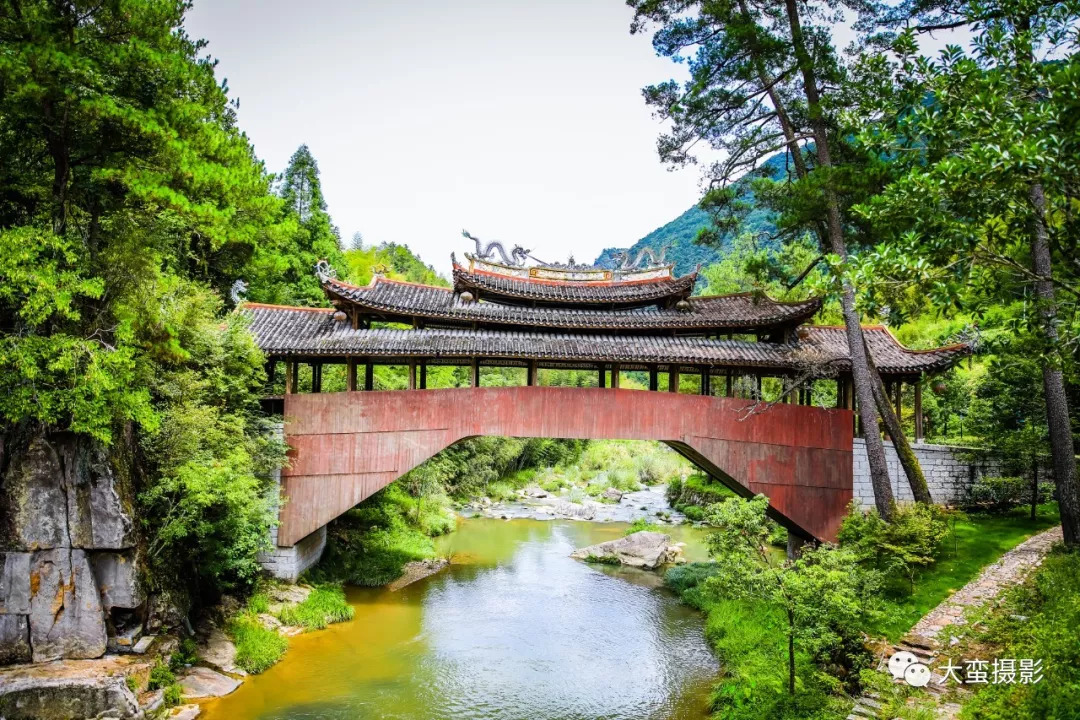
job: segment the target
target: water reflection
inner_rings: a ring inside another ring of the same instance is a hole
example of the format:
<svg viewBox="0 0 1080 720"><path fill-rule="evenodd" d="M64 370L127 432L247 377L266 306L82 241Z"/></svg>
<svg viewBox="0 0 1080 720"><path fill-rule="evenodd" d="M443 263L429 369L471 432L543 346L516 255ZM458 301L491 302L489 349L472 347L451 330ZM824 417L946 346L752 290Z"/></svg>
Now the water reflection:
<svg viewBox="0 0 1080 720"><path fill-rule="evenodd" d="M655 585L654 574L590 566L567 557L574 548L617 537L625 526L593 523L465 519L457 532L442 541L444 552L453 551L455 564L447 571L396 592L354 589L349 592L357 611L354 621L294 639L284 661L230 695L203 708L207 718L454 718L516 720L587 718L650 718L678 720L704 717L705 698L718 668L701 635L702 618ZM703 551L695 544L690 553L697 556Z"/></svg>

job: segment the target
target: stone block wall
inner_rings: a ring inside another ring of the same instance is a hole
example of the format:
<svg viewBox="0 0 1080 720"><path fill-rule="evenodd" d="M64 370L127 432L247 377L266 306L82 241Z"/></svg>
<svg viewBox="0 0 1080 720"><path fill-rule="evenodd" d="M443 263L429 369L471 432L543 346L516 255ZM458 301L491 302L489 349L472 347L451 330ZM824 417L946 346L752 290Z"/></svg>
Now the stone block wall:
<svg viewBox="0 0 1080 720"><path fill-rule="evenodd" d="M276 546L277 528L271 528L271 537L275 547L270 551L260 554L259 561L263 568L273 577L291 582L295 582L303 572L317 563L321 557L326 545L327 528L324 526L297 542L294 546L288 547Z"/></svg>
<svg viewBox="0 0 1080 720"><path fill-rule="evenodd" d="M270 535L273 549L259 554L259 561L265 571L275 578L295 582L305 570L315 565L321 557L326 545L326 526L323 526L291 546L277 546L278 527L271 528ZM280 502L280 470L276 470L270 492L276 504ZM276 424L274 431L279 438L283 435L283 424Z"/></svg>
<svg viewBox="0 0 1080 720"><path fill-rule="evenodd" d="M962 457L969 449L959 447L927 444L922 442L912 444L925 475L931 495L937 504L956 504L964 498L970 485L977 478L998 473L1001 469L991 460L970 460ZM865 439L855 437L853 451L853 497L863 508L874 507L874 497L866 454ZM898 502L912 502L913 497L895 450L891 442L885 441L886 460L895 497Z"/></svg>

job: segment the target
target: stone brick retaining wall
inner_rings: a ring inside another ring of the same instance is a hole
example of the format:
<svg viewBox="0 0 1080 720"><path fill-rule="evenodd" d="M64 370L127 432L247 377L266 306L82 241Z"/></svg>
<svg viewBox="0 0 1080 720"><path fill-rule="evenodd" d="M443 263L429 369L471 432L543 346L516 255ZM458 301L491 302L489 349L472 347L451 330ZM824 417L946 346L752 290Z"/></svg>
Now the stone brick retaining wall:
<svg viewBox="0 0 1080 720"><path fill-rule="evenodd" d="M1000 473L999 465L992 460L970 460L963 457L968 448L920 443L913 443L913 448L924 472L931 495L936 503L955 504L963 499L969 486L979 477ZM853 497L865 508L874 506L874 500L864 438L855 438L853 450ZM885 440L886 459L896 501L913 501L913 496L892 443Z"/></svg>

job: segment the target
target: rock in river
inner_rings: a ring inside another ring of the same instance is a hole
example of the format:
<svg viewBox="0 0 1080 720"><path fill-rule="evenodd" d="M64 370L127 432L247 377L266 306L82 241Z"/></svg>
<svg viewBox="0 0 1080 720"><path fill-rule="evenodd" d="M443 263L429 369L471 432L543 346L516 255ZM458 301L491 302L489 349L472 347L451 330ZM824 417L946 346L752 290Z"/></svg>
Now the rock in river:
<svg viewBox="0 0 1080 720"><path fill-rule="evenodd" d="M179 679L184 699L197 699L209 697L218 697L227 695L235 690L240 685L239 681L205 667L192 667Z"/></svg>
<svg viewBox="0 0 1080 720"><path fill-rule="evenodd" d="M665 564L684 562L681 556L682 544L672 544L670 536L663 533L648 531L640 531L625 537L590 546L574 551L570 556L579 559L594 560L602 562L616 562L623 565L647 569L654 569Z"/></svg>

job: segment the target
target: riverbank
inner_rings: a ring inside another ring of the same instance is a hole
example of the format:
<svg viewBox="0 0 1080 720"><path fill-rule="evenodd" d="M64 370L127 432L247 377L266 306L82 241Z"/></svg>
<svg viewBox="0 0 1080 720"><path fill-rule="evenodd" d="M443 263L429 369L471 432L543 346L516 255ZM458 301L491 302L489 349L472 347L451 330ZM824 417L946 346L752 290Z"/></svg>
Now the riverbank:
<svg viewBox="0 0 1080 720"><path fill-rule="evenodd" d="M463 517L456 532L435 538L436 553L453 561L447 568L393 592L390 588L347 588L346 597L355 611L354 620L290 639L290 649L283 661L247 681L231 695L203 703L204 720L293 719L302 717L419 720L442 716L478 720L496 717L525 717L546 720L569 717L608 717L617 720L702 720L719 666L703 637L703 617L662 588L659 573L618 566L592 565L570 558L575 549L623 537L629 525L560 520L510 520ZM665 527L692 560L706 558L702 529L685 525Z"/></svg>

